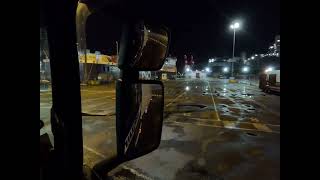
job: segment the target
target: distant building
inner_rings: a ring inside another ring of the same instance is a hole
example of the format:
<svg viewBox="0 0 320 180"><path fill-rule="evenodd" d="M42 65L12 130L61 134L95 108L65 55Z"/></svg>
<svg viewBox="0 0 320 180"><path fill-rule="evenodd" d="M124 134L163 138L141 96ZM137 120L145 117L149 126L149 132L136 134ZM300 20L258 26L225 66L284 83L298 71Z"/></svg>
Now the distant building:
<svg viewBox="0 0 320 180"><path fill-rule="evenodd" d="M164 64L163 65L161 69L161 71L166 72L171 72L176 73L177 71L176 62L177 64L177 58L175 57L167 57Z"/></svg>
<svg viewBox="0 0 320 180"><path fill-rule="evenodd" d="M45 28L40 28L40 79L45 80L51 81L50 61L49 52L48 40L47 36L47 32Z"/></svg>
<svg viewBox="0 0 320 180"><path fill-rule="evenodd" d="M175 79L175 78L177 74L177 58L175 57L171 57L171 56L166 58L165 62L159 72L158 70L154 75L156 79L160 79L161 76L162 78L162 74L166 74L164 75L168 78L166 79Z"/></svg>
<svg viewBox="0 0 320 180"><path fill-rule="evenodd" d="M275 51L277 56L280 57L280 35L277 35L275 38Z"/></svg>
<svg viewBox="0 0 320 180"><path fill-rule="evenodd" d="M211 71L211 76L216 77L217 77L222 74L223 74L223 68L227 67L228 68L232 67L230 66L230 62L227 61L230 60L226 57L213 57L215 58L210 58L208 61L208 65L206 66L210 68L212 72Z"/></svg>
<svg viewBox="0 0 320 180"><path fill-rule="evenodd" d="M275 38L274 43L273 41L272 45L269 46L269 50L268 51L267 56L275 56L280 57L280 35L277 35Z"/></svg>
<svg viewBox="0 0 320 180"><path fill-rule="evenodd" d="M245 64L247 57L246 56L246 52L241 52L241 59L244 63Z"/></svg>

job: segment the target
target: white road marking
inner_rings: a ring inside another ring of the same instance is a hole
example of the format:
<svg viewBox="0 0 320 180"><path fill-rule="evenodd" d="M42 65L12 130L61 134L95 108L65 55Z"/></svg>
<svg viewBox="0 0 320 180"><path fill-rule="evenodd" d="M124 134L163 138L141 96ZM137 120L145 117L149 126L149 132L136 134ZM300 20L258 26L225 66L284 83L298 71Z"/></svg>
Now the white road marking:
<svg viewBox="0 0 320 180"><path fill-rule="evenodd" d="M214 100L213 95L209 81L207 81L211 94L212 101L214 105L214 107L216 114L218 120L220 121L220 119L217 108L216 107L215 101Z"/></svg>
<svg viewBox="0 0 320 180"><path fill-rule="evenodd" d="M128 170L132 172L131 173L135 174L137 176L143 178L141 179L152 180L152 178L146 176L140 173L134 169L131 168L125 165L122 165L123 168Z"/></svg>
<svg viewBox="0 0 320 180"><path fill-rule="evenodd" d="M83 146L84 148L93 153L100 157L105 158L106 158L106 156L98 152L91 148L84 145Z"/></svg>
<svg viewBox="0 0 320 180"><path fill-rule="evenodd" d="M184 92L181 93L181 94L172 100L173 101L169 103L164 107L167 107L171 105L173 103L184 94L186 93Z"/></svg>

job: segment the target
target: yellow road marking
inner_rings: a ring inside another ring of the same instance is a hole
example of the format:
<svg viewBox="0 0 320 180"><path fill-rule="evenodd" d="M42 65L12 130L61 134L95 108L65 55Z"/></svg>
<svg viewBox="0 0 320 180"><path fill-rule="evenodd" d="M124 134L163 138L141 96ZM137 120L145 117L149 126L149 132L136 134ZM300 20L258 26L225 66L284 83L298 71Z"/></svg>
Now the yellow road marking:
<svg viewBox="0 0 320 180"><path fill-rule="evenodd" d="M228 129L239 130L250 131L265 132L279 134L281 133L277 131L266 131L262 129L257 129L241 128L237 127L231 128L225 127L223 126L211 125L200 123L196 123L180 122L172 121L168 121L166 122L171 122L176 124L185 125L193 125L210 127L215 128L223 128Z"/></svg>
<svg viewBox="0 0 320 180"><path fill-rule="evenodd" d="M236 123L234 122L227 121L223 121L223 124L225 128L229 128L232 129L236 128Z"/></svg>
<svg viewBox="0 0 320 180"><path fill-rule="evenodd" d="M254 127L260 130L268 132L272 132L272 130L270 128L263 124L257 123L251 123L255 126Z"/></svg>

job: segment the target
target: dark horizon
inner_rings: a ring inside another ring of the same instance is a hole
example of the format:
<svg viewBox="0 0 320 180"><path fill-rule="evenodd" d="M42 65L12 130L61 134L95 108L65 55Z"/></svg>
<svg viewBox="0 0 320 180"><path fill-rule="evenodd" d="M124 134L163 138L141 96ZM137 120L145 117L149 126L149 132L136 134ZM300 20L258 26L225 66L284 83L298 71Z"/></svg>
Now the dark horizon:
<svg viewBox="0 0 320 180"><path fill-rule="evenodd" d="M265 53L270 45L273 43L276 35L280 35L280 2L275 0L267 1L257 1L251 0L235 1L229 0L221 1L181 2L171 2L167 0L163 0L162 3L167 5L164 10L156 7L151 8L141 7L141 9L147 9L147 14L161 20L171 30L171 40L169 54L176 56L180 62L184 54L192 54L196 63L203 63L207 62L209 58L216 57L232 57L232 51L233 32L229 27L233 20L239 20L241 23L241 29L236 32L236 39L235 56L240 56L240 52L246 52L247 57L255 53ZM110 33L111 28L110 21L106 23L101 19L97 21L88 20L90 25L94 28L88 28L88 47L94 49L103 49L109 52L110 43L106 46L106 41L110 39L114 39L115 32ZM102 34L107 37L103 37L97 34ZM115 50L115 44L111 47ZM98 30L100 33L95 32Z"/></svg>
<svg viewBox="0 0 320 180"><path fill-rule="evenodd" d="M180 17L173 20L172 29L172 39L170 53L181 58L184 53L192 54L196 61L196 63L205 62L212 57L231 57L232 55L233 32L229 27L233 20L239 20L242 26L240 30L236 32L236 39L235 56L240 56L240 52L246 52L247 57L252 55L254 53L263 53L267 52L268 48L274 41L276 35L280 35L280 3L277 1L271 1L259 2L250 0L242 1L229 1L206 3L197 8L204 10L198 15L194 15L190 14L185 16L185 18ZM184 21L180 21L177 19L184 19Z"/></svg>

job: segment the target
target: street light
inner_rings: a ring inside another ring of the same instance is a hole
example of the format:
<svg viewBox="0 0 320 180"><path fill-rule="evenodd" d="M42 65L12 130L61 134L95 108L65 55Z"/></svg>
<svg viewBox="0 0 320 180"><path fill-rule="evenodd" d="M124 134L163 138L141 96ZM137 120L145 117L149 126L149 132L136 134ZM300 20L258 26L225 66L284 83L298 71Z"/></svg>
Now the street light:
<svg viewBox="0 0 320 180"><path fill-rule="evenodd" d="M268 67L265 71L265 73L272 71L273 71L273 67Z"/></svg>
<svg viewBox="0 0 320 180"><path fill-rule="evenodd" d="M223 73L224 71L225 73L228 72L229 68L228 70L228 67L224 67L223 69Z"/></svg>
<svg viewBox="0 0 320 180"><path fill-rule="evenodd" d="M233 37L233 53L232 58L234 61L234 57L235 45L235 35L236 29L240 28L240 26L239 22L235 22L229 26L231 27L229 28L233 29L234 34ZM233 68L234 70L233 66L233 62L231 62L232 64L231 76L233 77L233 70L234 72Z"/></svg>
<svg viewBox="0 0 320 180"><path fill-rule="evenodd" d="M190 70L190 68L186 68L186 72L189 72Z"/></svg>
<svg viewBox="0 0 320 180"><path fill-rule="evenodd" d="M255 58L256 57L252 56L251 59L254 60Z"/></svg>
<svg viewBox="0 0 320 180"><path fill-rule="evenodd" d="M206 72L210 72L210 68L207 67L205 68Z"/></svg>
<svg viewBox="0 0 320 180"><path fill-rule="evenodd" d="M243 72L245 73L249 71L249 68L246 66L242 68L242 72Z"/></svg>

